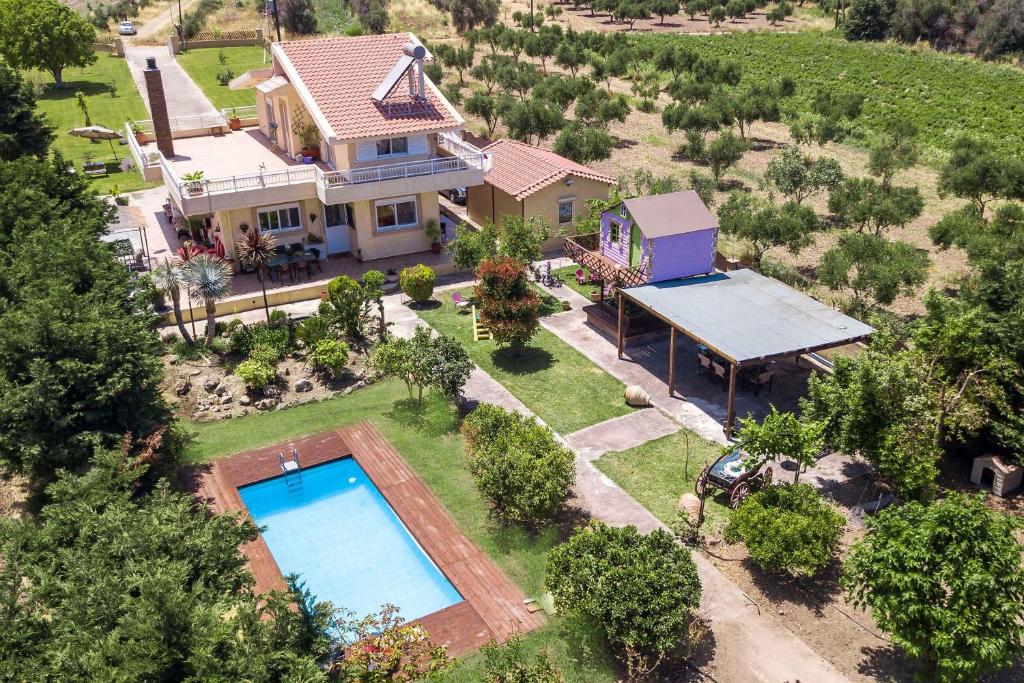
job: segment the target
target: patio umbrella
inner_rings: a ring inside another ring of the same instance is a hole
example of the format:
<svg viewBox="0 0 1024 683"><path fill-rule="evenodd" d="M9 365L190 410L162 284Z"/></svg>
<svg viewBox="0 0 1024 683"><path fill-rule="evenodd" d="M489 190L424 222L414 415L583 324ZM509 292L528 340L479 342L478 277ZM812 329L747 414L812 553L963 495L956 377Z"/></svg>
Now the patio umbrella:
<svg viewBox="0 0 1024 683"><path fill-rule="evenodd" d="M95 125L71 129L68 134L78 137L81 137L92 140L107 140L109 143L116 162L119 163L119 160L111 140L122 138L122 134L104 127Z"/></svg>

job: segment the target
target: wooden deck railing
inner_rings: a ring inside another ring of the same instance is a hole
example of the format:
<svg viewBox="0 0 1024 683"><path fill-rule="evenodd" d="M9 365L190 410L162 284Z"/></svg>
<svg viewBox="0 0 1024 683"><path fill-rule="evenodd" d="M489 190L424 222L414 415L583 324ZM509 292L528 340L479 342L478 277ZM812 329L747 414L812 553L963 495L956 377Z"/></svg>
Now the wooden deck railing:
<svg viewBox="0 0 1024 683"><path fill-rule="evenodd" d="M619 287L629 287L647 284L648 280L645 270L641 267L626 267L619 264L599 252L599 233L589 233L565 238L565 250L568 257L607 283Z"/></svg>

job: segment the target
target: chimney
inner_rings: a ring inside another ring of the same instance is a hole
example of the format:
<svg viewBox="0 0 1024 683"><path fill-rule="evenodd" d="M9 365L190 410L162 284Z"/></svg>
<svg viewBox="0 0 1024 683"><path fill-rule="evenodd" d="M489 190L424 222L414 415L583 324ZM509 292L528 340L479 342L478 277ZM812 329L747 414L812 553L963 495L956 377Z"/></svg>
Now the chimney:
<svg viewBox="0 0 1024 683"><path fill-rule="evenodd" d="M414 76L411 69L409 72L409 86L410 96L418 100L422 101L426 99L424 64L424 59L426 55L426 49L421 45L411 42L403 44L403 51L405 55L411 57L415 60L416 78L416 82L414 82Z"/></svg>
<svg viewBox="0 0 1024 683"><path fill-rule="evenodd" d="M158 149L167 159L173 158L175 156L165 95L162 83L162 75L157 67L155 57L147 57L144 73L145 82Z"/></svg>

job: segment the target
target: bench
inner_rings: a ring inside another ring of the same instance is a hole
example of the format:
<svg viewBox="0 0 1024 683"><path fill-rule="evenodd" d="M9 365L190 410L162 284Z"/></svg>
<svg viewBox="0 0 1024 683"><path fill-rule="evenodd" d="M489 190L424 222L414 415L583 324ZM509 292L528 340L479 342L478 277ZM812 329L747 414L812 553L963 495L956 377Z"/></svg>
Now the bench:
<svg viewBox="0 0 1024 683"><path fill-rule="evenodd" d="M83 164L83 173L88 176L107 176L108 174L106 164L103 162L87 162Z"/></svg>

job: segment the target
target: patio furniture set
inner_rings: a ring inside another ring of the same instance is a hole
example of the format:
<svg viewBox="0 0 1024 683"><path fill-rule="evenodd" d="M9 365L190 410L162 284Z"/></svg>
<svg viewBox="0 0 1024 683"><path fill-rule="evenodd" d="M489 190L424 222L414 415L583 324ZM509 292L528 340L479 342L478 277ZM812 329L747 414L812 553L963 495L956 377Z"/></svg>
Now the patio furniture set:
<svg viewBox="0 0 1024 683"><path fill-rule="evenodd" d="M320 250L314 247L306 248L300 242L287 245L280 245L275 248L277 255L268 263L268 274L271 280L283 285L285 276L289 278L292 283L301 278L303 268L308 280L312 279L314 265L318 272L324 272L320 263Z"/></svg>
<svg viewBox="0 0 1024 683"><path fill-rule="evenodd" d="M760 365L739 367L737 378L740 387L751 389L756 397L763 390L771 394L775 372L772 366L774 361ZM728 371L729 363L719 358L706 346L702 344L697 344L697 356L699 364L698 373L704 375L711 381L721 381L724 387L728 380Z"/></svg>

